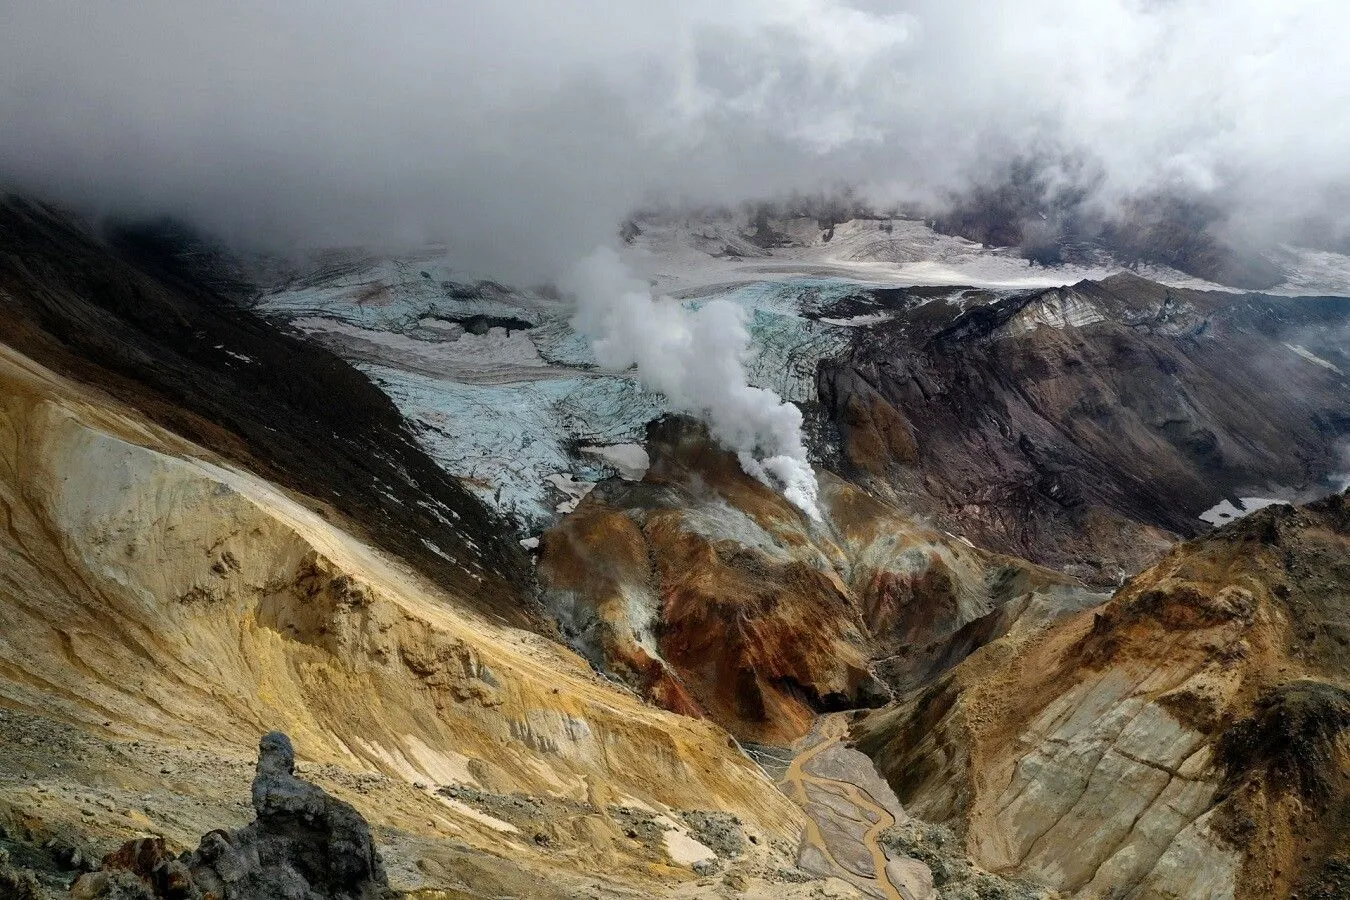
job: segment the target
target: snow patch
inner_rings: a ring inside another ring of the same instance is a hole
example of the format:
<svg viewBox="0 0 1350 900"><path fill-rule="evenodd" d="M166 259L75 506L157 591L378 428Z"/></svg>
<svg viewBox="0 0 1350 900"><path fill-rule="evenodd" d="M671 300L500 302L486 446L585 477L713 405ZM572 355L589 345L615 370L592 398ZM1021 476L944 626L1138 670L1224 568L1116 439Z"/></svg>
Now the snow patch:
<svg viewBox="0 0 1350 900"><path fill-rule="evenodd" d="M515 825L482 812L456 799L437 793L432 793L431 795L459 815L502 833L511 834L519 833L519 829Z"/></svg>
<svg viewBox="0 0 1350 900"><path fill-rule="evenodd" d="M1057 293L1049 293L1026 307L1014 317L1008 326L1009 333L1015 335L1026 333L1041 327L1049 327L1057 329L1079 328L1106 320L1106 316L1095 306L1073 295L1065 297Z"/></svg>
<svg viewBox="0 0 1350 900"><path fill-rule="evenodd" d="M841 319L837 318L821 317L819 321L829 324L842 327L858 327L879 324L889 320L891 316L884 312L868 314L863 314L848 318Z"/></svg>
<svg viewBox="0 0 1350 900"><path fill-rule="evenodd" d="M1344 372L1338 367L1332 363L1316 355L1303 346L1286 343L1283 345L1306 360L1314 364L1329 370L1339 375L1344 376Z"/></svg>
<svg viewBox="0 0 1350 900"><path fill-rule="evenodd" d="M641 481L650 466L650 458L644 447L635 443L593 446L582 446L580 452L598 456L616 469L621 479L631 481Z"/></svg>
<svg viewBox="0 0 1350 900"><path fill-rule="evenodd" d="M546 481L568 498L556 506L556 511L561 514L566 514L574 511L587 494L596 487L596 483L580 481L569 473L556 473L545 477Z"/></svg>
<svg viewBox="0 0 1350 900"><path fill-rule="evenodd" d="M452 563L458 563L458 561L433 542L423 537L420 542L428 549L442 558Z"/></svg>
<svg viewBox="0 0 1350 900"><path fill-rule="evenodd" d="M1211 508L1199 514L1198 518L1214 526L1219 526L1243 517L1263 508L1275 505L1287 504L1288 501L1270 498L1250 497L1241 497L1236 505L1226 498Z"/></svg>

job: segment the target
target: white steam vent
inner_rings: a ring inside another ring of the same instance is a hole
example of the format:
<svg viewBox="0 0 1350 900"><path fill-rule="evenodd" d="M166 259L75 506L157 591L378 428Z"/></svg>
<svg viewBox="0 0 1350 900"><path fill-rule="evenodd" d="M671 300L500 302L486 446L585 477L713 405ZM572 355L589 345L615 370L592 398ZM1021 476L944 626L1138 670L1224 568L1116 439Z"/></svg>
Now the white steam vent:
<svg viewBox="0 0 1350 900"><path fill-rule="evenodd" d="M700 417L720 444L736 453L745 472L774 488L814 520L819 520L817 480L806 456L800 410L773 391L749 385L745 364L752 351L743 308L725 300L713 300L691 311L669 297L653 298L646 284L632 275L611 248L601 247L575 267L563 285L579 300L573 326L590 340L599 364L621 370L634 365L642 385L665 394L674 410Z"/></svg>

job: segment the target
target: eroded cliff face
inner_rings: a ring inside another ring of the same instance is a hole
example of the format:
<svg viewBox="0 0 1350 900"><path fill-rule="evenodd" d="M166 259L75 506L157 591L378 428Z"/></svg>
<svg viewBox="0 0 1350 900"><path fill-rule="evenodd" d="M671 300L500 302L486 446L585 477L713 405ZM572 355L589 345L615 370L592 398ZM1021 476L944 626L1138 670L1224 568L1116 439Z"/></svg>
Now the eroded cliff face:
<svg viewBox="0 0 1350 900"><path fill-rule="evenodd" d="M343 531L332 508L283 491L149 422L130 409L0 346L0 611L0 689L7 774L0 791L10 823L37 834L68 826L114 841L152 828L180 847L194 846L202 831L232 822L210 821L213 805L231 809L259 733L278 727L292 734L335 794L354 801L394 847L394 882L444 886L475 881L500 888L529 870L556 871L563 884L606 873L659 886L691 877L687 855L672 854L660 835L691 841L681 810L732 814L759 843L746 877L790 863L801 814L717 726L645 705L601 679L580 658L545 638L484 617L468 602ZM549 816L485 812L492 798L553 798L562 805ZM457 867L443 862L450 835L460 846L510 860ZM663 820L645 844L617 810ZM447 784L469 792L473 803L435 792ZM97 801L109 814L83 814Z"/></svg>
<svg viewBox="0 0 1350 900"><path fill-rule="evenodd" d="M776 493L742 472L734 456L713 446L701 427L674 417L651 428L647 445L654 461L642 482L603 482L564 522L544 536L539 572L564 633L599 665L621 675L652 701L687 714L709 716L746 741L784 745L806 733L818 712L881 704L891 693L932 676L1023 618L1044 618L1098 599L1071 578L970 546L828 474L822 477L823 522L814 524Z"/></svg>
<svg viewBox="0 0 1350 900"><path fill-rule="evenodd" d="M1133 579L1103 608L1079 614L1047 629L1010 635L980 650L937 682L864 719L854 731L860 747L876 760L909 810L920 818L957 825L974 860L990 870L1022 873L1070 895L1085 897L1243 897L1332 896L1345 888L1345 834L1350 833L1350 623L1350 499L1341 494L1305 507L1270 507L1202 539L1180 545L1155 566Z"/></svg>
<svg viewBox="0 0 1350 900"><path fill-rule="evenodd" d="M885 321L860 329L850 354L821 364L820 397L840 435L845 474L876 494L925 512L978 545L1027 558L1099 583L1113 583L1155 561L1174 538L1194 536L1209 527L1197 517L1225 497L1308 499L1331 491L1330 475L1341 470L1336 443L1350 431L1350 299L1293 298L1174 289L1130 275L1118 275L1102 281L1002 297L970 290L899 289L862 294L841 304L835 315L880 315Z"/></svg>

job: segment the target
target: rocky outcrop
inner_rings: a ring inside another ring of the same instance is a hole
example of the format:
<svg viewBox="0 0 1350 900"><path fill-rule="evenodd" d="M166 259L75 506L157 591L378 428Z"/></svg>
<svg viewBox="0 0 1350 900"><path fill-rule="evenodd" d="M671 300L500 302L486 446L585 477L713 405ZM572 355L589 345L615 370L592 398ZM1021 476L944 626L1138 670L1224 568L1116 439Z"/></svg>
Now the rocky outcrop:
<svg viewBox="0 0 1350 900"><path fill-rule="evenodd" d="M318 787L295 776L294 750L288 737L278 731L263 736L252 790L255 821L234 831L215 830L207 834L196 851L174 858L165 848L163 839L140 839L128 843L105 859L101 870L80 877L71 891L76 900L138 896L130 891L127 884L133 876L147 897L165 900L187 900L209 896L223 900L274 900L278 898L303 898L307 900L383 900L394 897L366 821L351 805L336 799Z"/></svg>
<svg viewBox="0 0 1350 900"><path fill-rule="evenodd" d="M1174 289L1127 274L1103 280L1003 297L957 289L940 301L921 290L896 289L850 300L841 315L883 314L887 321L860 330L849 355L821 363L818 394L841 435L845 473L878 495L935 516L938 522L982 545L1108 584L1155 561L1174 537L1192 537L1209 527L1197 517L1225 497L1311 498L1331 490L1329 476L1340 469L1337 442L1350 431L1350 299L1290 298Z"/></svg>
<svg viewBox="0 0 1350 900"><path fill-rule="evenodd" d="M621 676L651 700L681 713L709 716L745 741L785 745L808 732L817 713L883 703L890 691L911 686L955 664L976 648L1009 630L1101 599L1070 578L977 549L828 474L822 476L823 523L812 523L778 494L744 473L733 455L714 446L699 425L673 417L652 426L647 439L653 462L642 482L608 481L591 492L577 510L544 537L539 572L563 631L596 665Z"/></svg>
<svg viewBox="0 0 1350 900"><path fill-rule="evenodd" d="M1055 895L1046 889L1023 879L1007 878L983 871L972 865L966 854L963 842L946 826L934 825L911 819L884 831L880 838L888 854L910 859L928 870L933 891L942 900L1046 900Z"/></svg>
<svg viewBox="0 0 1350 900"><path fill-rule="evenodd" d="M1013 872L1079 897L1284 897L1341 878L1350 804L1350 652L1345 610L1350 607L1350 498L1340 495L1303 507L1272 507L1173 550L1162 562L1133 579L1102 609L1084 612L1045 630L1005 637L981 649L942 678L863 721L855 733L859 747L873 757L916 817L957 827L974 862L992 872Z"/></svg>
<svg viewBox="0 0 1350 900"><path fill-rule="evenodd" d="M35 875L29 870L12 866L7 852L0 850L0 896L14 900L48 900L50 894L43 887Z"/></svg>

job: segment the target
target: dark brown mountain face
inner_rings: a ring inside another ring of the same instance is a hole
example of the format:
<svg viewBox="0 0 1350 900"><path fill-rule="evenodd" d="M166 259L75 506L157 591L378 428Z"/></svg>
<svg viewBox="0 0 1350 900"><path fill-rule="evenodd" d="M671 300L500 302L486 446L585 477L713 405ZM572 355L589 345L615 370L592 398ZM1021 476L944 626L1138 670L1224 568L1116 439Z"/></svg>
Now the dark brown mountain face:
<svg viewBox="0 0 1350 900"><path fill-rule="evenodd" d="M100 387L174 431L288 487L330 504L386 549L406 559L439 582L480 599L483 609L521 624L538 621L514 599L529 580L527 564L508 527L422 451L392 401L357 370L324 347L281 333L236 303L244 289L237 277L201 277L202 251L170 240L163 229L120 230L115 243L100 239L69 218L47 207L12 198L0 202L0 330L7 344L47 367Z"/></svg>
<svg viewBox="0 0 1350 900"><path fill-rule="evenodd" d="M890 294L877 300L901 313L890 322L865 330L845 358L823 363L818 377L822 404L840 432L843 463L851 478L930 513L982 546L1021 556L1099 582L1109 582L1150 562L1174 536L1192 536L1208 528L1197 516L1225 497L1258 496L1288 499L1325 493L1338 466L1337 443L1350 433L1350 299L1294 298L1181 290L1122 274L1105 280L994 300L974 292L947 302Z"/></svg>
<svg viewBox="0 0 1350 900"><path fill-rule="evenodd" d="M947 208L933 217L935 229L989 246L1014 248L1024 257L1039 264L1094 263L1104 254L1125 266L1160 265L1215 283L1251 290L1267 290L1281 283L1286 275L1270 258L1270 246L1240 247L1228 236L1231 211L1205 197L1159 191L1137 194L1106 212L1090 201L1101 185L1102 171L1081 158L1040 156L1015 159L1000 173L948 198ZM1336 229L1329 224L1308 236L1310 245L1320 245Z"/></svg>

